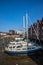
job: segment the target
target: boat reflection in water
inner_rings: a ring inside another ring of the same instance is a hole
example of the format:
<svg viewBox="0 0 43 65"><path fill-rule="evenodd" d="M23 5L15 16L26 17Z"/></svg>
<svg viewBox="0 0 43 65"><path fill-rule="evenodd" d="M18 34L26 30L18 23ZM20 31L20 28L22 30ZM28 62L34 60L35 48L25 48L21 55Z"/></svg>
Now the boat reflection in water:
<svg viewBox="0 0 43 65"><path fill-rule="evenodd" d="M29 41L27 44L27 41L20 38L16 38L18 39L15 39L15 41L11 42L6 46L4 51L5 53L14 55L17 54L27 54L34 53L40 50L41 48L41 46L37 45L32 42Z"/></svg>

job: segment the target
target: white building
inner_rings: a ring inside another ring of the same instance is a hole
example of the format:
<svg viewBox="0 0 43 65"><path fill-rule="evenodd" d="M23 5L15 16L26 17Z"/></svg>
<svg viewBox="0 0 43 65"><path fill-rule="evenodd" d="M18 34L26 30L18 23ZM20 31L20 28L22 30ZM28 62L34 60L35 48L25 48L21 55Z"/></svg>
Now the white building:
<svg viewBox="0 0 43 65"><path fill-rule="evenodd" d="M23 34L23 30L17 30L15 31L17 34L21 34L19 35Z"/></svg>
<svg viewBox="0 0 43 65"><path fill-rule="evenodd" d="M5 32L0 32L0 35L4 36L8 34Z"/></svg>

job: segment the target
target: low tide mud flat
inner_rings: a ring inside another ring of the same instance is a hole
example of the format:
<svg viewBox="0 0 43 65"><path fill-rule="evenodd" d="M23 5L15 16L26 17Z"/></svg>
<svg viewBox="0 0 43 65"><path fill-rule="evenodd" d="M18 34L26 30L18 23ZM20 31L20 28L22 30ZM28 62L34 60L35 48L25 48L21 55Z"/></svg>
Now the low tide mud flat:
<svg viewBox="0 0 43 65"><path fill-rule="evenodd" d="M16 56L12 55L9 55L2 52L0 52L0 65L24 65L22 64L27 65L43 65L43 52L42 51L31 55L14 55Z"/></svg>
<svg viewBox="0 0 43 65"><path fill-rule="evenodd" d="M23 55L19 56L21 55L17 56L19 55L13 56L15 55L11 56L13 55L8 55L4 53L0 53L0 65L24 65L22 64L27 65L37 65L37 63L32 60L29 56Z"/></svg>

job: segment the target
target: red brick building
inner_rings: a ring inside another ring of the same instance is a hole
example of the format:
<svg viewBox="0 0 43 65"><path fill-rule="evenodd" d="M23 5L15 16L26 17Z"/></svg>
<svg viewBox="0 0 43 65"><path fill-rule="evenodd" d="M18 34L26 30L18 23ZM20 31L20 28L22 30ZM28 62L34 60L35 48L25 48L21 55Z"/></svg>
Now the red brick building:
<svg viewBox="0 0 43 65"><path fill-rule="evenodd" d="M28 30L28 38L31 38L31 27L29 27Z"/></svg>
<svg viewBox="0 0 43 65"><path fill-rule="evenodd" d="M32 35L33 39L36 39L37 35L37 23L34 23L32 27Z"/></svg>
<svg viewBox="0 0 43 65"><path fill-rule="evenodd" d="M28 38L35 39L36 39L40 40L38 39L43 40L43 17L41 20L37 20L37 23L35 23L28 28Z"/></svg>
<svg viewBox="0 0 43 65"><path fill-rule="evenodd" d="M40 40L43 40L43 17L42 20L38 20L37 22L38 32L38 36Z"/></svg>
<svg viewBox="0 0 43 65"><path fill-rule="evenodd" d="M9 30L9 34L12 35L16 34L15 33L15 31L13 30Z"/></svg>

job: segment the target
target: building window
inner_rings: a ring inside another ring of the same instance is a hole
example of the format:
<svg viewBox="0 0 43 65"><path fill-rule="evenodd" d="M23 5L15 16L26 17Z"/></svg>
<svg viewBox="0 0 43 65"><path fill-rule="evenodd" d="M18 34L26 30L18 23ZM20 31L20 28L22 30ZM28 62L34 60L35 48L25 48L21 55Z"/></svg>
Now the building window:
<svg viewBox="0 0 43 65"><path fill-rule="evenodd" d="M42 30L41 35L43 35L43 31Z"/></svg>
<svg viewBox="0 0 43 65"><path fill-rule="evenodd" d="M42 25L42 29L43 31L43 27Z"/></svg>

